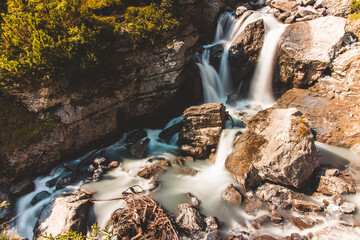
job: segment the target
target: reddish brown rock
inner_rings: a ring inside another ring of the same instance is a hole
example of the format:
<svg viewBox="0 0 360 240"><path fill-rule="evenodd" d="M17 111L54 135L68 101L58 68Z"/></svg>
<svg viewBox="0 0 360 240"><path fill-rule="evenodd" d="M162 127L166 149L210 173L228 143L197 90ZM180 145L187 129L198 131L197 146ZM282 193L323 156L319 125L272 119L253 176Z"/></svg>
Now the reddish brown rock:
<svg viewBox="0 0 360 240"><path fill-rule="evenodd" d="M181 130L179 134L179 150L187 155L192 156L196 158L207 158L210 153L210 149L216 147L220 137L220 135L225 123L225 116L226 118L225 108L222 104L218 103L211 103L209 104L204 104L200 106L193 106L186 109L183 114L183 125Z"/></svg>
<svg viewBox="0 0 360 240"><path fill-rule="evenodd" d="M319 165L320 157L314 143L314 139L306 120L297 109L273 109L271 108L261 111L253 117L247 130L236 142L233 151L226 159L225 166L228 170L240 184L244 189L249 189L257 186L263 180L269 180L273 182L300 188L304 186L315 169Z"/></svg>
<svg viewBox="0 0 360 240"><path fill-rule="evenodd" d="M310 218L306 217L290 217L290 222L291 220L292 224L299 228L301 230L302 230L306 229L311 228L315 225L315 221Z"/></svg>
<svg viewBox="0 0 360 240"><path fill-rule="evenodd" d="M137 175L143 178L148 179L152 177L156 177L165 172L165 169L159 166L155 165L148 167L140 171Z"/></svg>
<svg viewBox="0 0 360 240"><path fill-rule="evenodd" d="M232 205L241 205L243 197L241 193L232 185L234 184L230 184L223 193L222 195L222 199L226 202Z"/></svg>

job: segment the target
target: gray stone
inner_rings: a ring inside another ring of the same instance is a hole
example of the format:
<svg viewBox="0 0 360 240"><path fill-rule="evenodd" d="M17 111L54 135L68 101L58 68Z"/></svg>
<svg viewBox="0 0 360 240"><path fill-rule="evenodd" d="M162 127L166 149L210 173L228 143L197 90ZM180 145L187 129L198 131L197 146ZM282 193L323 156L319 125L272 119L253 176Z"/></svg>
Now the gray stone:
<svg viewBox="0 0 360 240"><path fill-rule="evenodd" d="M84 193L74 192L69 193L65 193L57 196L47 205L43 208L38 219L34 228L34 239L40 239L39 235L43 233L51 234L55 236L59 234L64 233L71 229L71 230L76 231L83 234L86 234L87 228L87 222L90 208L92 204L90 200L88 195Z"/></svg>
<svg viewBox="0 0 360 240"><path fill-rule="evenodd" d="M37 193L31 201L30 203L31 205L35 205L39 202L49 197L50 196L52 195L48 192L46 191L42 191L38 193Z"/></svg>

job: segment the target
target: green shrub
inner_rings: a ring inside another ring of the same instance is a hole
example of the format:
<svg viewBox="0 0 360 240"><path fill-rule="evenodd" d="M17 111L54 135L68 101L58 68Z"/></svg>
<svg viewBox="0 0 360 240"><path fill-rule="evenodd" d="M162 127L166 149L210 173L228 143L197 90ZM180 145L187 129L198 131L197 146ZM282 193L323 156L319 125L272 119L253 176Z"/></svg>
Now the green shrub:
<svg viewBox="0 0 360 240"><path fill-rule="evenodd" d="M0 50L0 74L1 84L3 88L36 88L54 83L55 78L58 84L64 84L76 73L88 68L97 62L96 47L96 30L91 26L89 13L81 8L81 0L30 0L26 1L18 0L8 0L8 13L3 15L3 22L1 27Z"/></svg>
<svg viewBox="0 0 360 240"><path fill-rule="evenodd" d="M360 12L360 0L352 0L351 3L350 9L351 13L355 13Z"/></svg>
<svg viewBox="0 0 360 240"><path fill-rule="evenodd" d="M117 26L117 30L119 30L126 33L126 35L133 43L137 45L150 43L153 44L164 40L169 32L181 26L181 18L177 17L174 9L170 0L164 0L159 4L153 3L147 6L139 7L128 7L125 12L124 16L125 22Z"/></svg>

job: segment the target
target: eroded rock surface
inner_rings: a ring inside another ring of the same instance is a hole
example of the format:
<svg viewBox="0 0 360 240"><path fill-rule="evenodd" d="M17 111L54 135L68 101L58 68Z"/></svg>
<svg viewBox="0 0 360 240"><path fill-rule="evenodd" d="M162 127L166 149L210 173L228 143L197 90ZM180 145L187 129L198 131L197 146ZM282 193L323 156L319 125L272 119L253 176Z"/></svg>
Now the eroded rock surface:
<svg viewBox="0 0 360 240"><path fill-rule="evenodd" d="M90 200L88 195L84 193L74 192L64 193L55 197L50 203L43 208L38 219L34 228L34 239L40 239L38 236L43 233L51 234L54 236L65 232L70 229L86 235L87 227L87 222L90 208L92 204Z"/></svg>
<svg viewBox="0 0 360 240"><path fill-rule="evenodd" d="M219 140L221 132L224 127L226 114L225 112L225 108L222 104L218 103L211 103L207 104L204 104L200 106L193 106L186 109L183 114L183 126L179 134L179 150L185 153L186 155L190 155L196 158L204 158L208 157L210 153L210 149L216 146Z"/></svg>
<svg viewBox="0 0 360 240"><path fill-rule="evenodd" d="M236 142L232 153L227 157L225 165L228 170L234 177L244 188L249 189L255 187L263 180L269 180L274 182L299 188L303 187L315 169L319 164L320 156L314 144L314 139L305 119L297 109L294 108L290 109L269 109L259 112L251 121L248 129Z"/></svg>
<svg viewBox="0 0 360 240"><path fill-rule="evenodd" d="M280 50L278 64L279 68L276 72L276 80L277 84L298 87L307 87L319 78L334 57L335 53L341 46L345 32L345 19L337 17L329 17L323 17L311 21L295 23L288 26L280 39Z"/></svg>

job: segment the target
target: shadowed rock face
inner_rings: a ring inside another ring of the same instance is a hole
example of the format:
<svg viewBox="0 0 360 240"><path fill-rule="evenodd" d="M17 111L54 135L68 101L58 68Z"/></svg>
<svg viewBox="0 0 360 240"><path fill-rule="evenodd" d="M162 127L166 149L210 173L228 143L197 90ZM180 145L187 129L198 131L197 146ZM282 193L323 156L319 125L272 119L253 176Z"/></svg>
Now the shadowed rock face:
<svg viewBox="0 0 360 240"><path fill-rule="evenodd" d="M220 103L210 103L208 104L204 104L200 106L193 106L186 109L183 114L183 126L179 134L179 149L187 155L190 155L196 158L205 158L209 156L211 148L217 146L220 136L220 135L225 123L225 107Z"/></svg>
<svg viewBox="0 0 360 240"><path fill-rule="evenodd" d="M225 166L239 183L245 188L248 189L255 187L263 180L269 180L273 182L295 187L300 188L304 186L314 170L319 164L320 156L314 144L313 136L307 123L300 112L296 108L290 109L269 109L259 112L251 121L248 130L238 139L232 152L226 160Z"/></svg>
<svg viewBox="0 0 360 240"><path fill-rule="evenodd" d="M310 85L319 78L334 57L335 53L341 46L345 31L345 19L337 17L323 17L311 21L295 23L288 26L280 39L280 47L278 63L278 68L275 72L275 85L283 84L290 88L292 86L302 88Z"/></svg>

